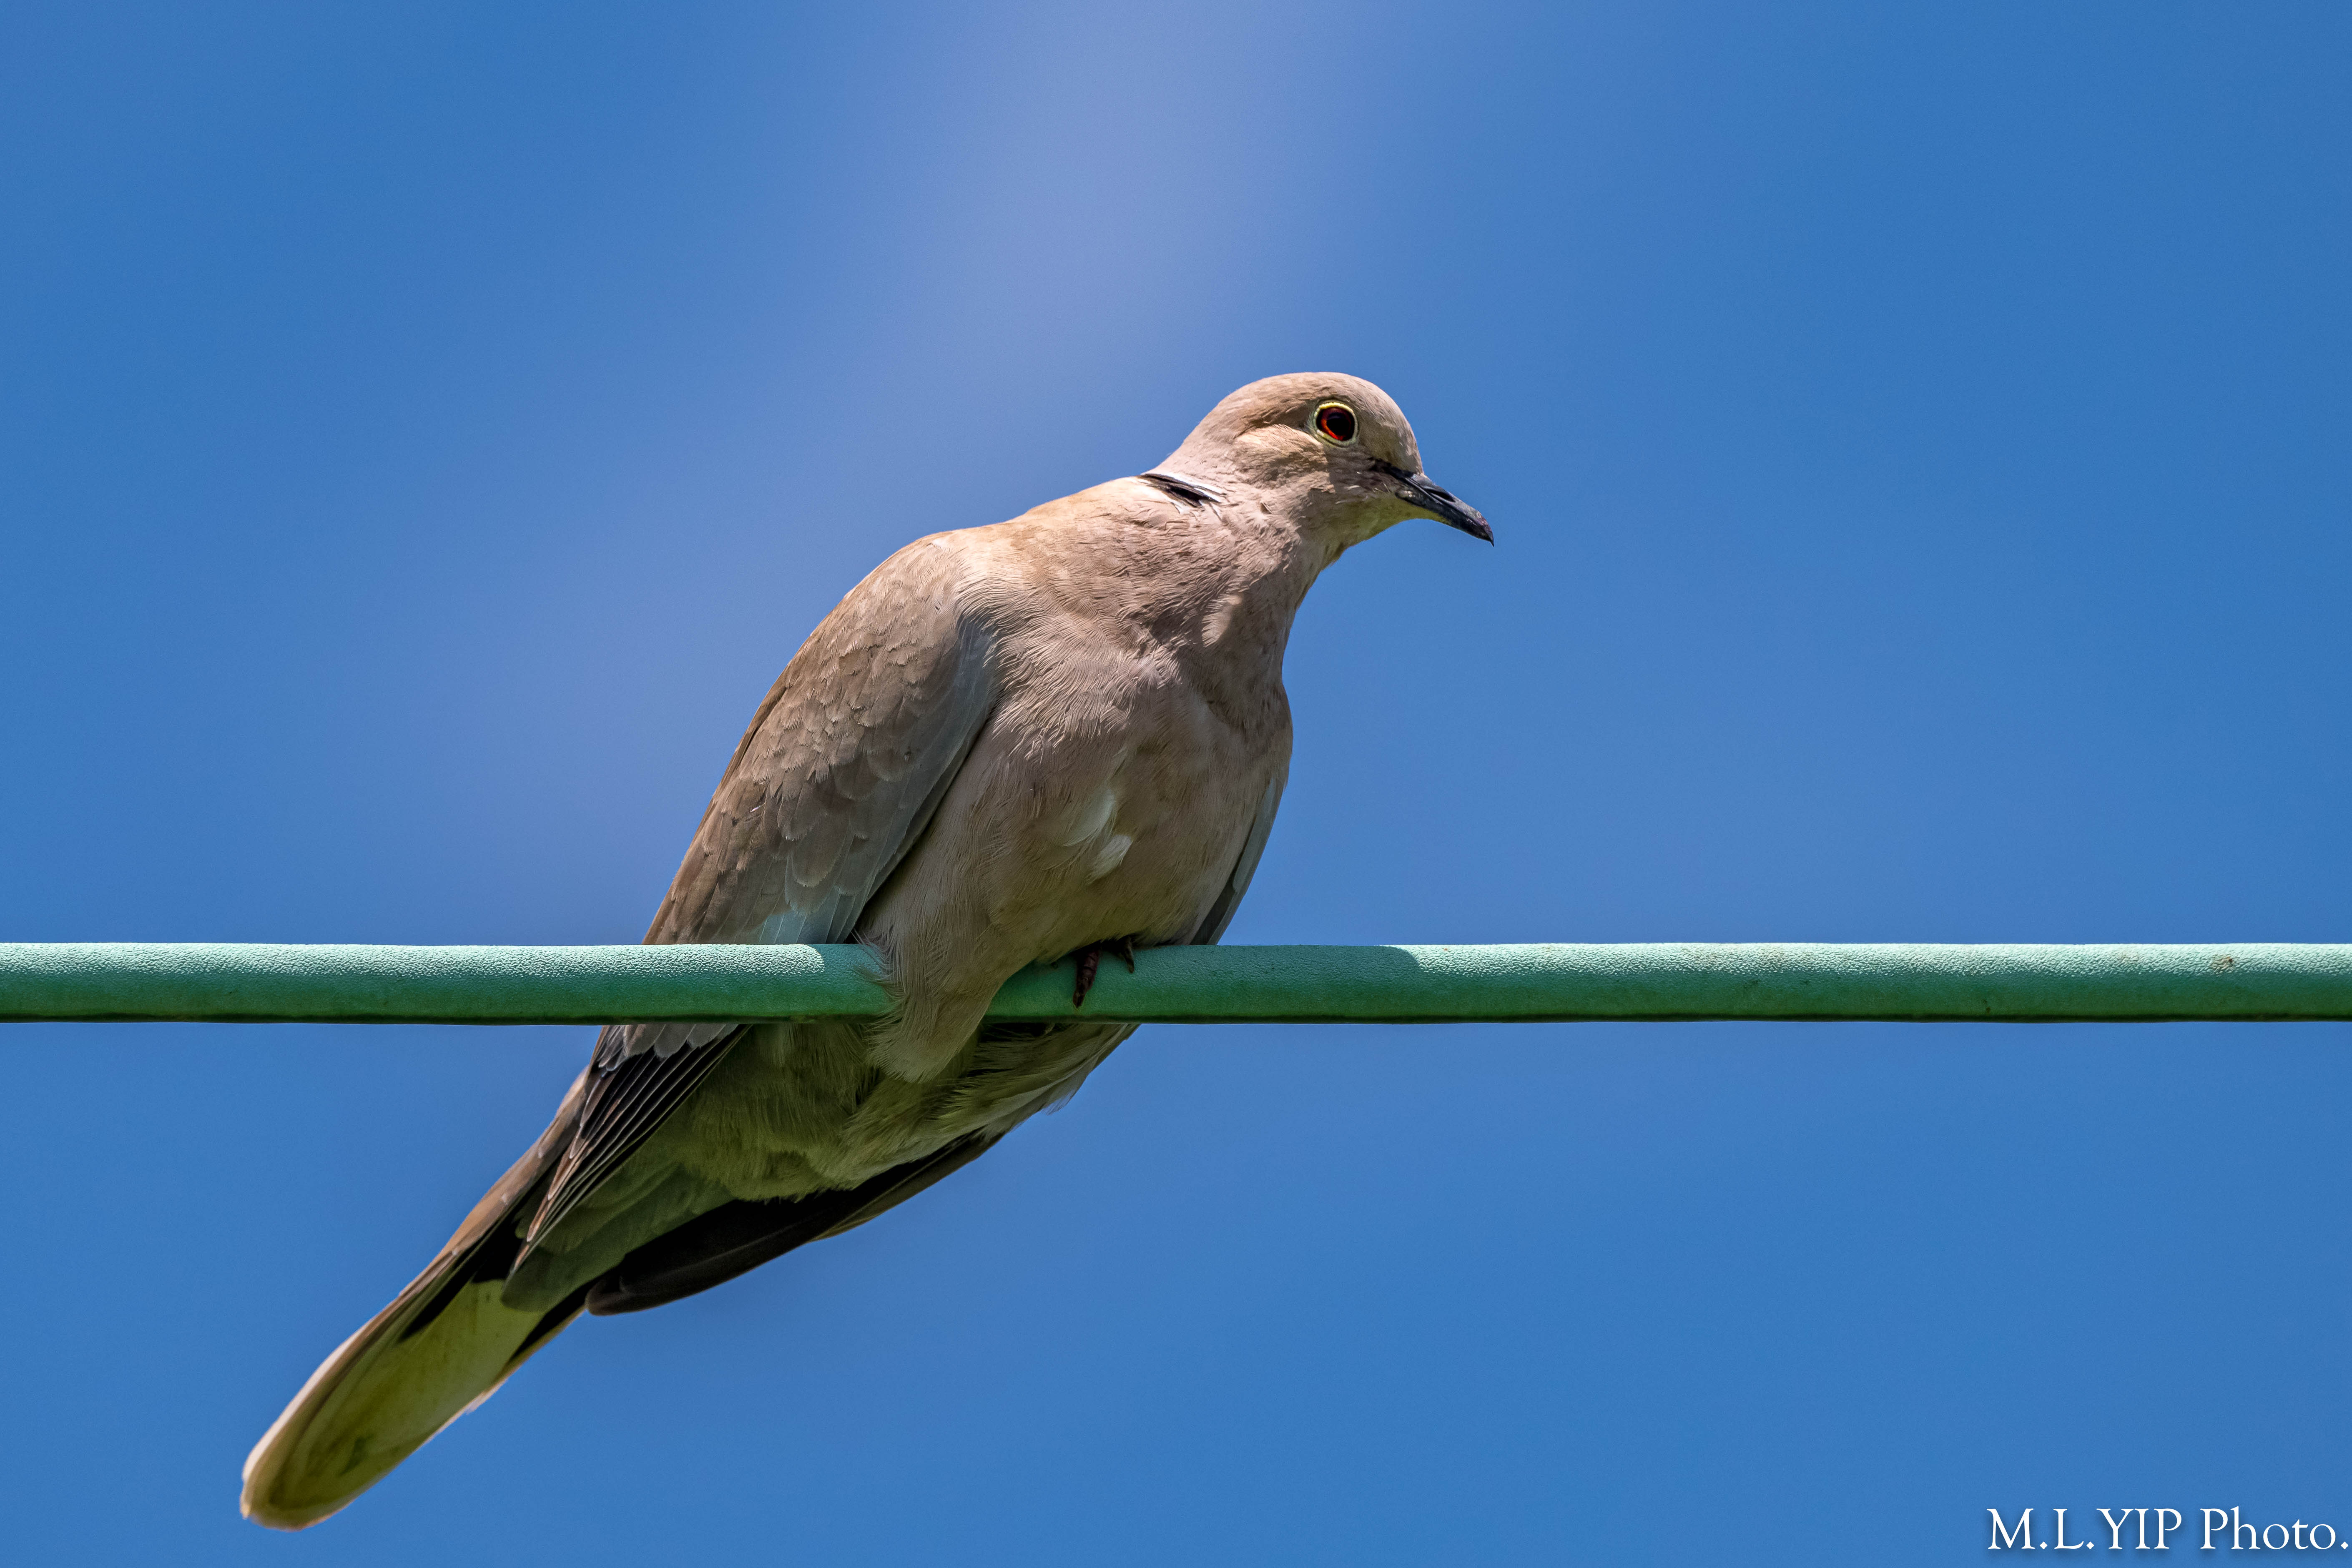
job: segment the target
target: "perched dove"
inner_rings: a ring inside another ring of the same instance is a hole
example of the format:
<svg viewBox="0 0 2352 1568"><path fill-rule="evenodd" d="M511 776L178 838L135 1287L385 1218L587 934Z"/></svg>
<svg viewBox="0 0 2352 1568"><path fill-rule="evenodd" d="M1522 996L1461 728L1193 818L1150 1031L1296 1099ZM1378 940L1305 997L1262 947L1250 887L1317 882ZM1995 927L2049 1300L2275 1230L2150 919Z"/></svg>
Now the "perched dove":
<svg viewBox="0 0 2352 1568"><path fill-rule="evenodd" d="M254 1449L244 1468L244 1511L269 1527L302 1528L340 1510L505 1379L581 1312L624 1313L672 1301L876 1216L986 1152L1021 1121L1066 1099L1129 1032L1122 1024L985 1024L989 1001L1016 970L1077 952L1080 1000L1101 953L1219 940L1258 864L1286 779L1291 736L1280 666L1295 614L1317 575L1348 548L1409 517L1431 518L1491 542L1484 518L1426 478L1406 418L1377 386L1340 374L1292 374L1257 382L1223 399L1160 468L1051 502L1007 522L929 536L898 552L855 588L799 649L751 720L646 939L646 942L864 942L875 952L898 1004L883 1020L609 1026L546 1132L488 1192L424 1273L327 1360Z"/></svg>

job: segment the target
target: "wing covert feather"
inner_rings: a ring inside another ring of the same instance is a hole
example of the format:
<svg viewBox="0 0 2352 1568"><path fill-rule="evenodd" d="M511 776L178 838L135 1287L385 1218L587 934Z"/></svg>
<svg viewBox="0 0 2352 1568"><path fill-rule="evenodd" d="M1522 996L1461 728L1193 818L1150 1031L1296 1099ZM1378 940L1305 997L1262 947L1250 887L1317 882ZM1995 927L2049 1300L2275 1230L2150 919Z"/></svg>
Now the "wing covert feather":
<svg viewBox="0 0 2352 1568"><path fill-rule="evenodd" d="M954 552L926 540L886 561L823 622L782 673L735 751L646 942L824 942L846 939L868 900L907 850L983 725L995 698L989 639L981 626L959 614Z"/></svg>

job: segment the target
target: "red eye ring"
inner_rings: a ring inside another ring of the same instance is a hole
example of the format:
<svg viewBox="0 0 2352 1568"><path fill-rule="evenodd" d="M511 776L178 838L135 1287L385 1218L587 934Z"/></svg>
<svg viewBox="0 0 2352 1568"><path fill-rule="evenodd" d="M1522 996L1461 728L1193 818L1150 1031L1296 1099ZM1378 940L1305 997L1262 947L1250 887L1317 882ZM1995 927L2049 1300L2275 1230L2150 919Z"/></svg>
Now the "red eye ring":
<svg viewBox="0 0 2352 1568"><path fill-rule="evenodd" d="M1322 405L1315 412L1313 422L1316 432L1336 444L1346 445L1354 441L1358 431L1358 420L1353 411L1343 404L1334 402Z"/></svg>

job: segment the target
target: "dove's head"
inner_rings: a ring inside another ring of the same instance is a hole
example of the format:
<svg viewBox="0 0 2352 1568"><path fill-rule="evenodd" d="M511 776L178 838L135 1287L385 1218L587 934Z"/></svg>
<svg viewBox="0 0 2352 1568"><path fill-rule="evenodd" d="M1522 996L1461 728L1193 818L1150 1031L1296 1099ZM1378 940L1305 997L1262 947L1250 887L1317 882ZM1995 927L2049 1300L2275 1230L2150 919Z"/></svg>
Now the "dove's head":
<svg viewBox="0 0 2352 1568"><path fill-rule="evenodd" d="M1494 536L1483 515L1433 482L1423 469L1412 428L1394 402L1381 389L1360 378L1331 373L1285 374L1252 383L1224 398L1154 475L1256 491L1338 551L1409 518L1431 518L1490 543Z"/></svg>

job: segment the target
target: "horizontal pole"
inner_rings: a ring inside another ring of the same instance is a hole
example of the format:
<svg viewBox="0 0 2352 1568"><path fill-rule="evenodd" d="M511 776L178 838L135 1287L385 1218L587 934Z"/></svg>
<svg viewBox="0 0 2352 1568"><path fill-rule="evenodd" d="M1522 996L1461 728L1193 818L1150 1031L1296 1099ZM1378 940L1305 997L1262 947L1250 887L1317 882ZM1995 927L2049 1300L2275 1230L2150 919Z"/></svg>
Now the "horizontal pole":
<svg viewBox="0 0 2352 1568"><path fill-rule="evenodd" d="M1654 943L1412 946L1166 947L1138 952L1134 973L1107 957L1082 1009L1072 1007L1072 963L1022 971L1003 987L988 1012L993 1019L1202 1023L1827 1020L2028 1022L2352 1019L2352 944L1976 945ZM866 950L854 945L515 947L99 943L0 943L0 1021L157 1021L543 1024L873 1016L890 1005Z"/></svg>

